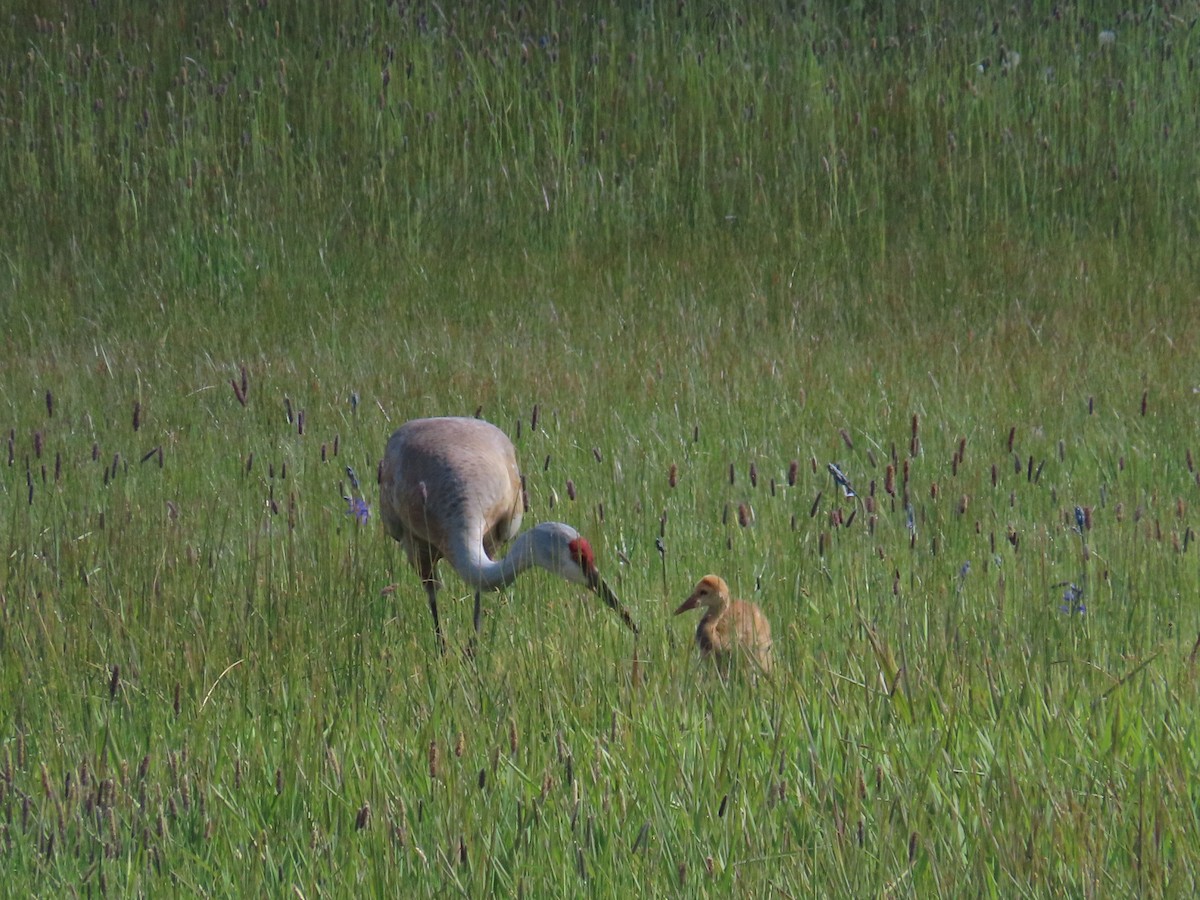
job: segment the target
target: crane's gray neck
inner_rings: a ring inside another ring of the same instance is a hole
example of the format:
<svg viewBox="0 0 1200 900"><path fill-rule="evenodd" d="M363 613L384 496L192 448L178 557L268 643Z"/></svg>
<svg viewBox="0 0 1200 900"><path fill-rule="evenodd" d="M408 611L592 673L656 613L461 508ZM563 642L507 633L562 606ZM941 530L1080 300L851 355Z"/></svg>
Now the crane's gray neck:
<svg viewBox="0 0 1200 900"><path fill-rule="evenodd" d="M534 528L521 534L511 543L508 554L498 560L492 560L485 552L481 541L461 544L452 548L448 558L460 576L469 584L479 590L490 591L506 589L525 570L538 564L537 543L540 535Z"/></svg>

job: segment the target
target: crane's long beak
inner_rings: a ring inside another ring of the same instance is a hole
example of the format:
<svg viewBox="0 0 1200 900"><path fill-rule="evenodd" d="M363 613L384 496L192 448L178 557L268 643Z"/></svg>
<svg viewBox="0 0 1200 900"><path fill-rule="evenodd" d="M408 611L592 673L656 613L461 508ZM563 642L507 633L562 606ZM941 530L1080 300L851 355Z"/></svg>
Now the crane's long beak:
<svg viewBox="0 0 1200 900"><path fill-rule="evenodd" d="M682 613L695 608L698 604L698 599L699 595L697 593L693 593L686 601L675 610L674 615L678 615Z"/></svg>
<svg viewBox="0 0 1200 900"><path fill-rule="evenodd" d="M639 629L632 619L629 613L621 603L609 586L594 570L589 576L589 587L611 608L618 614L626 625L635 635L639 634Z"/></svg>

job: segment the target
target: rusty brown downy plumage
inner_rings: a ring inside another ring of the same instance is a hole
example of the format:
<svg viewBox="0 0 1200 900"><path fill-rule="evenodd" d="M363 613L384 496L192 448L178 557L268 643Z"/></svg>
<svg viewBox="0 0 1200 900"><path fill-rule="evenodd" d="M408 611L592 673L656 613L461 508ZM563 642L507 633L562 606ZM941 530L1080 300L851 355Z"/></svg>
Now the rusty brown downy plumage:
<svg viewBox="0 0 1200 900"><path fill-rule="evenodd" d="M675 611L676 615L698 607L705 609L696 631L696 643L702 655L716 660L723 672L733 663L736 656L746 656L754 668L769 675L772 665L772 642L769 622L758 606L747 601L732 599L727 583L721 577L710 574L701 579L685 602Z"/></svg>

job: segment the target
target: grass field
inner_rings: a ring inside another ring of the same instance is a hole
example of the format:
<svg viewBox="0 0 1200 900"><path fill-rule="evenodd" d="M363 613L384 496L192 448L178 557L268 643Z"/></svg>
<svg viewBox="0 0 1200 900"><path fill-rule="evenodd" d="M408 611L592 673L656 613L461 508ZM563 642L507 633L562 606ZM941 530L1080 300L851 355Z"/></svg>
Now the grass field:
<svg viewBox="0 0 1200 900"><path fill-rule="evenodd" d="M1108 8L1015 4L990 17L947 4L648 4L586 13L503 5L230 3L226 5L114 3L16 4L0 28L0 582L0 850L7 896L1194 896L1200 889L1200 547L1200 322L1197 289L1200 3ZM376 468L389 433L409 417L480 414L512 435L526 475L530 522L561 518L591 539L602 571L642 628L637 640L592 595L537 571L484 600L484 627L473 659L470 589L445 566L441 612L451 651L439 656L421 584L379 522ZM670 614L708 571L763 608L776 636L774 677L718 679L692 647L696 618ZM347 515L354 470L371 517ZM828 464L840 465L858 496L838 489Z"/></svg>

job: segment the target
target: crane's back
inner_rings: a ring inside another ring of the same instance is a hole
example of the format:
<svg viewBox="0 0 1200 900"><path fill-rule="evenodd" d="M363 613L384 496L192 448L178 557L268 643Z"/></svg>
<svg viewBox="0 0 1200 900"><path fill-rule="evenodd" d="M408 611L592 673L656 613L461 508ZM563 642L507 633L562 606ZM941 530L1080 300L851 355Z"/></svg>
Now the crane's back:
<svg viewBox="0 0 1200 900"><path fill-rule="evenodd" d="M462 417L415 419L400 426L388 441L381 469L381 513L388 532L404 545L413 540L433 547L445 556L452 536L477 535L490 550L510 539L519 529L523 508L515 449L503 431L486 421Z"/></svg>

